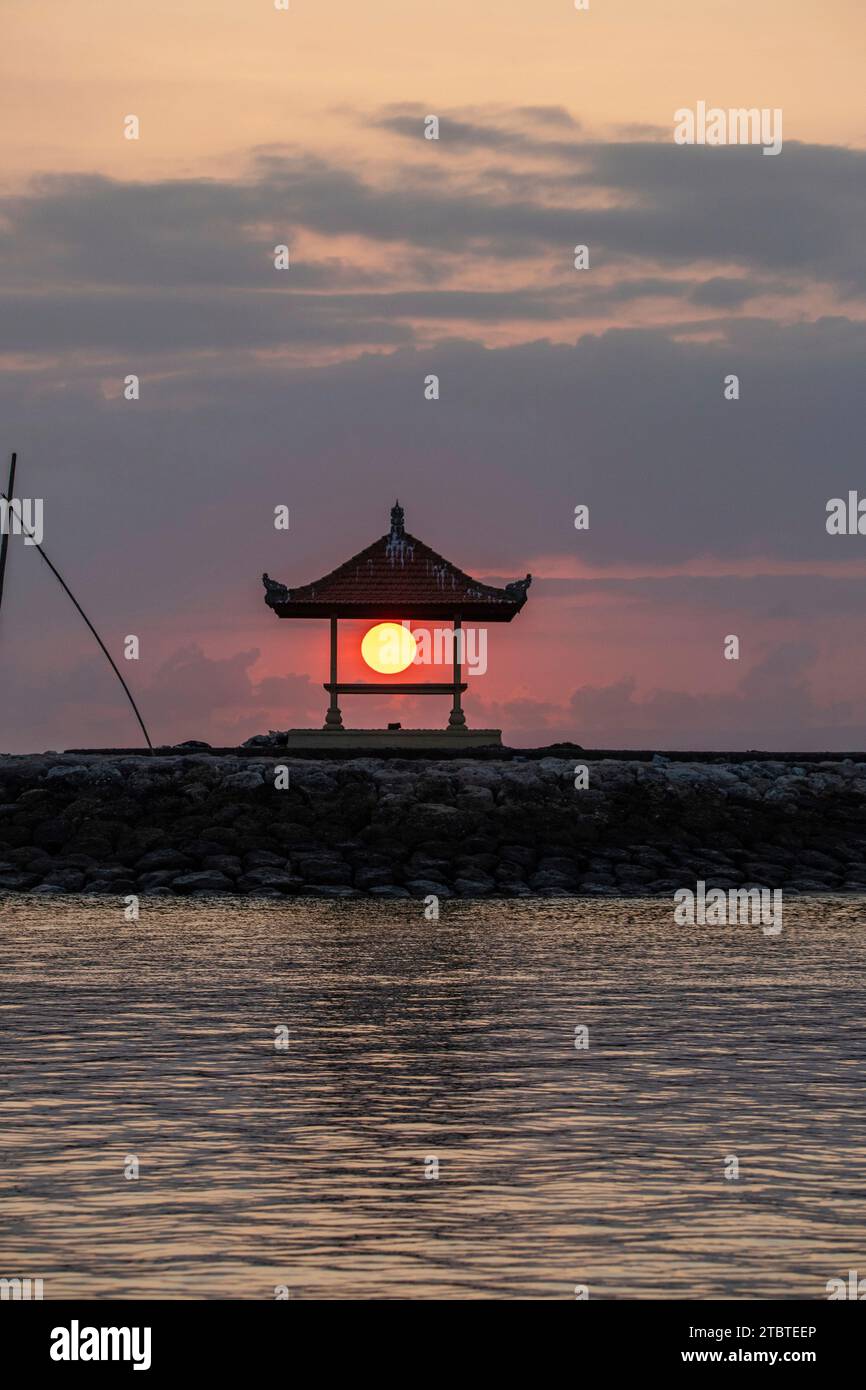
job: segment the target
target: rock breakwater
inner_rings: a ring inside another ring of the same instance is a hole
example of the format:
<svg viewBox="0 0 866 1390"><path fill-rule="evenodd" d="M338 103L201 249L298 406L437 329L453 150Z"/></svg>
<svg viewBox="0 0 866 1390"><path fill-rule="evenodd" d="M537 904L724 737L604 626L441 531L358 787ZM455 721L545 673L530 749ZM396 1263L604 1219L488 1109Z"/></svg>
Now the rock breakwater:
<svg viewBox="0 0 866 1390"><path fill-rule="evenodd" d="M588 762L589 786L575 789L575 758L422 760L351 758L339 761L267 756L219 756L203 753L157 756L58 754L0 757L0 893L315 895L321 897L529 896L669 894L700 879L722 888L757 884L790 892L866 891L866 763L845 759L798 763L789 759L721 762L605 758Z"/></svg>

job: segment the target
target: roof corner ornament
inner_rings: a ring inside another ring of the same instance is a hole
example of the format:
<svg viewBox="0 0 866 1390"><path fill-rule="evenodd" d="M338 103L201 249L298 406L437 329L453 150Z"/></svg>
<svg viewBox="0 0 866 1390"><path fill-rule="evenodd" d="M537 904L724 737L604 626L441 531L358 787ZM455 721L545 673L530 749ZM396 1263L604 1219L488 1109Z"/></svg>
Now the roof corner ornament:
<svg viewBox="0 0 866 1390"><path fill-rule="evenodd" d="M524 579L514 581L505 585L505 591L514 601L521 604L525 602L527 597L529 587L532 581L532 576L528 573Z"/></svg>
<svg viewBox="0 0 866 1390"><path fill-rule="evenodd" d="M270 578L269 574L263 573L262 580L265 590L264 600L267 605L273 607L278 604L288 602L290 595L288 587Z"/></svg>
<svg viewBox="0 0 866 1390"><path fill-rule="evenodd" d="M397 500L391 510L391 537L403 538L404 533L404 510Z"/></svg>

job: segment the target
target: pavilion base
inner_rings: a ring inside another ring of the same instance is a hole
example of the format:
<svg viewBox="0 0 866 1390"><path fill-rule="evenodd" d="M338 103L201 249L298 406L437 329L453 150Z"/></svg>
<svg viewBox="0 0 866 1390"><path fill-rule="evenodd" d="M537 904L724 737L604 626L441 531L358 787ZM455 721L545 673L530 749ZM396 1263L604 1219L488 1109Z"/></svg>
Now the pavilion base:
<svg viewBox="0 0 866 1390"><path fill-rule="evenodd" d="M373 751L384 748L423 749L433 751L440 749L502 747L502 735L500 729L471 729L458 727L445 729L401 729L397 730L379 729L288 729L286 736L286 748L318 751L338 749L350 751Z"/></svg>

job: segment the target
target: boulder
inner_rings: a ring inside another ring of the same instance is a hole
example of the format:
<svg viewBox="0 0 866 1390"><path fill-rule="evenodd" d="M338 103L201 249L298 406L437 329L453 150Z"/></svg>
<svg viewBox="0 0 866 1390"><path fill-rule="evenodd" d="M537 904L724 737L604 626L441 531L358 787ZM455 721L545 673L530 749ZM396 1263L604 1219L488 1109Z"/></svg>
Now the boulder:
<svg viewBox="0 0 866 1390"><path fill-rule="evenodd" d="M322 885L349 885L352 881L352 868L341 860L328 856L298 854L293 857L292 866L294 870L307 880Z"/></svg>
<svg viewBox="0 0 866 1390"><path fill-rule="evenodd" d="M244 853L243 858L244 867L248 870L263 868L285 869L287 862L286 856L281 856L270 851L262 850L251 850Z"/></svg>
<svg viewBox="0 0 866 1390"><path fill-rule="evenodd" d="M81 890L85 882L85 875L81 870L57 868L49 872L43 879L43 886L56 886L65 892L73 893Z"/></svg>
<svg viewBox="0 0 866 1390"><path fill-rule="evenodd" d="M158 870L144 873L137 877L137 891L152 893L157 889L168 888L178 876L177 871L167 870Z"/></svg>
<svg viewBox="0 0 866 1390"><path fill-rule="evenodd" d="M203 858L202 865L203 869L218 871L230 878L235 878L241 875L244 870L239 858L223 854L207 856Z"/></svg>
<svg viewBox="0 0 866 1390"><path fill-rule="evenodd" d="M222 873L210 870L182 874L175 878L172 885L174 891L185 894L200 893L225 893L234 891L234 883Z"/></svg>
<svg viewBox="0 0 866 1390"><path fill-rule="evenodd" d="M317 897L339 899L353 899L363 896L357 889L346 885L332 884L308 884L302 890L303 894Z"/></svg>
<svg viewBox="0 0 866 1390"><path fill-rule="evenodd" d="M406 882L406 888L413 897L420 897L435 896L439 898L452 898L452 890L445 884L430 880L420 879L411 879Z"/></svg>
<svg viewBox="0 0 866 1390"><path fill-rule="evenodd" d="M167 848L153 850L145 854L137 861L136 870L138 874L145 873L151 870L164 870L168 869L181 870L193 868L196 860L177 850Z"/></svg>
<svg viewBox="0 0 866 1390"><path fill-rule="evenodd" d="M493 879L488 876L482 879L477 877L469 878L457 877L453 883L454 892L462 897L476 897L485 896L491 893L495 886Z"/></svg>
<svg viewBox="0 0 866 1390"><path fill-rule="evenodd" d="M529 887L541 894L552 892L560 892L567 893L572 891L576 888L578 880L574 872L566 875L553 871L539 870L528 879Z"/></svg>
<svg viewBox="0 0 866 1390"><path fill-rule="evenodd" d="M40 882L40 874L19 873L9 874L0 874L0 892L27 892Z"/></svg>
<svg viewBox="0 0 866 1390"><path fill-rule="evenodd" d="M382 867L361 867L355 869L353 877L354 886L362 891L380 887L393 886L393 872L390 868Z"/></svg>
<svg viewBox="0 0 866 1390"><path fill-rule="evenodd" d="M222 785L235 791L244 791L257 790L265 785L261 770L255 769L245 769L245 770L230 774L224 780Z"/></svg>
<svg viewBox="0 0 866 1390"><path fill-rule="evenodd" d="M290 894L297 893L303 889L304 885L301 878L286 871L271 867L253 868L244 874L237 881L237 887L248 893L265 892L274 892Z"/></svg>

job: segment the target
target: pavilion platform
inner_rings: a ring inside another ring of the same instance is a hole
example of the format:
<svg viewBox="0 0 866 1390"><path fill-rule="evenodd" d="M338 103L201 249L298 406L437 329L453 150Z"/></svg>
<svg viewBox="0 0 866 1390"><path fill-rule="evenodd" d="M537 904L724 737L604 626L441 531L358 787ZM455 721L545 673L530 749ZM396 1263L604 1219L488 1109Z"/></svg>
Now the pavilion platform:
<svg viewBox="0 0 866 1390"><path fill-rule="evenodd" d="M352 729L339 728L319 729L291 729L287 731L285 746L280 741L280 746L290 750L357 752L362 751L377 752L383 749L401 749L422 750L433 753L442 751L453 752L457 749L502 748L502 732L498 729L471 729L460 727L444 729Z"/></svg>

